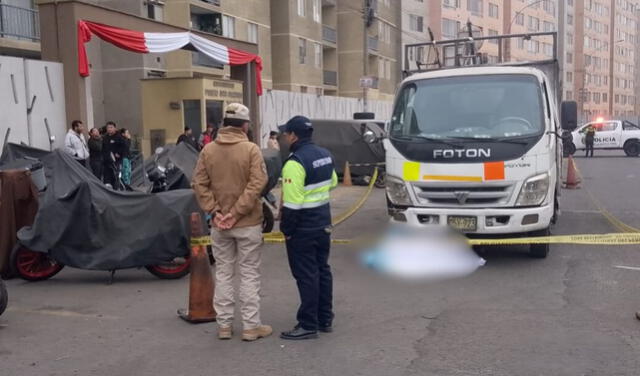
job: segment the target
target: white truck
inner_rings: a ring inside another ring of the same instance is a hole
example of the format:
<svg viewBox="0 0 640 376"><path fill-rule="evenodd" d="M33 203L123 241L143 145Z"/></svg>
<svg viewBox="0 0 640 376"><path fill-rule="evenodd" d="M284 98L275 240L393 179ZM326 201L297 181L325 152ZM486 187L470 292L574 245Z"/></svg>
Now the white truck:
<svg viewBox="0 0 640 376"><path fill-rule="evenodd" d="M488 65L485 56L472 52L474 41L494 39L501 47L507 39L543 37L556 40L556 33L536 33L525 35L498 36L431 42L404 46L407 57L410 48L430 48L436 51L436 63L419 63L417 70L411 70L406 59L405 72L410 74L401 84L398 90L391 119L385 128L386 134L383 141L386 153L386 189L389 214L393 221L418 226L449 226L472 237L546 236L558 214L562 152L561 129L575 129L577 119L576 102L557 103L558 67L555 55L548 60L531 63ZM547 257L549 245L530 245L530 256L542 258ZM364 137L370 142L378 141L367 131Z"/></svg>
<svg viewBox="0 0 640 376"><path fill-rule="evenodd" d="M572 155L578 150L585 150L585 132L588 126L592 125L596 131L594 139L594 149L607 149L611 150L620 149L624 150L627 156L636 157L640 154L640 127L628 121L612 120L604 121L604 119L585 124L571 133L572 141L565 145L565 154Z"/></svg>

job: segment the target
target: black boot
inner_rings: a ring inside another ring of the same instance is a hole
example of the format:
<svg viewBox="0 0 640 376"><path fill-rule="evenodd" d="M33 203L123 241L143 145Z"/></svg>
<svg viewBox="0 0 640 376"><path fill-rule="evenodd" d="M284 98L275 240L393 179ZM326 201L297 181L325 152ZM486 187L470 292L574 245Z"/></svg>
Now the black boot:
<svg viewBox="0 0 640 376"><path fill-rule="evenodd" d="M300 326L297 326L292 330L281 333L280 338L287 340L297 340L314 339L319 337L317 331L306 330Z"/></svg>

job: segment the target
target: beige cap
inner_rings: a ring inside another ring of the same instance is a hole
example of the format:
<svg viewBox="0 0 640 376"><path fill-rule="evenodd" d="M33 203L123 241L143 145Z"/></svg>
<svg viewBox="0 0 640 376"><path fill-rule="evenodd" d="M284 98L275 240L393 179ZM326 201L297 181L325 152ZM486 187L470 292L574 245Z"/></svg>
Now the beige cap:
<svg viewBox="0 0 640 376"><path fill-rule="evenodd" d="M238 119L243 120L250 121L249 110L245 105L238 103L230 103L225 109L224 118L233 119Z"/></svg>

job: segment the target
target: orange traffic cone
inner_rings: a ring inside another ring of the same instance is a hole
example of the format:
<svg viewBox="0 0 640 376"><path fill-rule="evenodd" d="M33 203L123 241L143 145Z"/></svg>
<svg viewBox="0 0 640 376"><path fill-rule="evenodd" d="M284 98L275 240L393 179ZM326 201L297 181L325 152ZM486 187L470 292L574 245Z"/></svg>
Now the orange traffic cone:
<svg viewBox="0 0 640 376"><path fill-rule="evenodd" d="M343 174L343 185L346 186L352 186L352 180L351 175L349 162L347 160L345 163L345 166Z"/></svg>
<svg viewBox="0 0 640 376"><path fill-rule="evenodd" d="M206 245L202 243L203 238L202 233L202 220L199 213L191 213L191 245L190 272L189 299L189 306L187 310L179 309L178 314L180 318L193 324L211 322L216 320L216 313L213 307L213 301L214 285L208 255L206 249Z"/></svg>
<svg viewBox="0 0 640 376"><path fill-rule="evenodd" d="M565 188L570 189L577 189L579 188L580 180L577 175L577 172L574 161L571 155L568 158L568 163L567 178L565 182Z"/></svg>

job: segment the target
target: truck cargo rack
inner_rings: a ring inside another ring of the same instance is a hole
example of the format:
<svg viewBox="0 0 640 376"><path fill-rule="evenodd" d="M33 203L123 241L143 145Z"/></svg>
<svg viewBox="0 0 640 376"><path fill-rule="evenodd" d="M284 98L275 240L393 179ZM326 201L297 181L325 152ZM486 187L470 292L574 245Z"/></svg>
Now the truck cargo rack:
<svg viewBox="0 0 640 376"><path fill-rule="evenodd" d="M487 66L500 66L504 65L519 66L553 64L557 64L557 32L542 32L474 37L472 36L456 39L410 44L405 45L405 57L403 74L407 76L417 73L447 69L482 65ZM528 40L541 39L552 38L552 54L549 59L522 61L513 61L511 52L513 48L510 41L519 39ZM497 46L498 55L494 61L490 61L488 54L479 52L476 43L492 43ZM410 60L408 56L417 56L415 61ZM421 56L425 57L426 62L418 60ZM426 48L427 54L423 53ZM413 61L414 67L410 66Z"/></svg>

